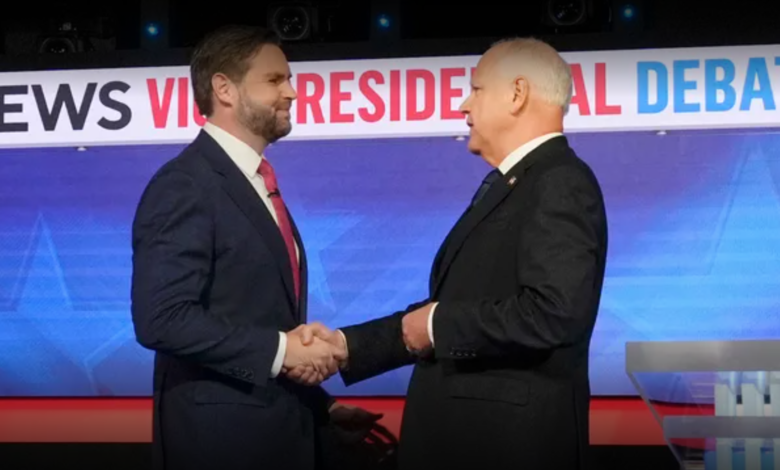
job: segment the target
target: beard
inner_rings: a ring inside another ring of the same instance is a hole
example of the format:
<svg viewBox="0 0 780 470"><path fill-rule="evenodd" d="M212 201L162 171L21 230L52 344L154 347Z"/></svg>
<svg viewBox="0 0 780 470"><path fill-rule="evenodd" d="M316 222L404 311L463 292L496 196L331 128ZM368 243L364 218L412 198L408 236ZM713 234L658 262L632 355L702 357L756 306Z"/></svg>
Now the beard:
<svg viewBox="0 0 780 470"><path fill-rule="evenodd" d="M286 119L279 119L274 108L255 102L242 93L237 115L239 121L244 127L255 135L261 137L268 143L272 143L287 135L291 132L292 128L291 122Z"/></svg>

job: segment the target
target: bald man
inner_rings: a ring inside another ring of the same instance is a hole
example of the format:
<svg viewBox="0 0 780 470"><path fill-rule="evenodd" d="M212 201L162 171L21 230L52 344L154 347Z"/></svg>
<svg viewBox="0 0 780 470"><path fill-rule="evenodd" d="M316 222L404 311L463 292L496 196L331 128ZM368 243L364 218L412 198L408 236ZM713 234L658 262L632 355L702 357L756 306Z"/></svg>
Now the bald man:
<svg viewBox="0 0 780 470"><path fill-rule="evenodd" d="M572 92L570 68L552 47L532 39L513 39L494 45L480 60L474 74L471 93L461 107L470 129L469 149L493 167L466 210L442 244L431 269L429 298L393 315L332 332L319 325L310 325L303 336L312 334L347 347L349 357L339 374L348 385L414 362L403 420L399 458L401 470L505 469L566 470L587 468L589 394L589 345L600 301L607 248L607 224L601 189L591 169L572 151L562 131Z"/></svg>

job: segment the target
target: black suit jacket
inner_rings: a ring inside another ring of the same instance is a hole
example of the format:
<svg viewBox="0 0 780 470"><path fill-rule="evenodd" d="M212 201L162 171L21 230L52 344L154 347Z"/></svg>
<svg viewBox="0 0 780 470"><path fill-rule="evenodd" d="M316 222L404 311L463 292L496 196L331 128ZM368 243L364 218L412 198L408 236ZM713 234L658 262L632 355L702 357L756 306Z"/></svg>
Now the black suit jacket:
<svg viewBox="0 0 780 470"><path fill-rule="evenodd" d="M316 428L326 419L329 396L320 388L299 387L283 377L269 378L279 341L279 331L289 331L306 320L306 256L297 228L294 233L300 250L302 289L300 305L296 305L291 267L280 230L255 190L221 147L204 131L195 141L154 175L140 199L133 226L132 316L138 343L155 351L154 382L154 464L157 469L273 468L308 469L315 468Z"/></svg>
<svg viewBox="0 0 780 470"><path fill-rule="evenodd" d="M349 367L340 374L348 385L416 361L407 396L399 451L400 469L472 469L476 468L585 469L588 440L589 387L588 368L589 345L600 301L607 249L607 230L604 203L598 182L589 167L575 155L563 136L551 139L534 150L491 187L482 200L460 218L442 245L432 267L429 298L393 315L343 329L350 351ZM401 334L402 316L434 300L438 302L433 321L435 348L433 354L417 360L406 351Z"/></svg>

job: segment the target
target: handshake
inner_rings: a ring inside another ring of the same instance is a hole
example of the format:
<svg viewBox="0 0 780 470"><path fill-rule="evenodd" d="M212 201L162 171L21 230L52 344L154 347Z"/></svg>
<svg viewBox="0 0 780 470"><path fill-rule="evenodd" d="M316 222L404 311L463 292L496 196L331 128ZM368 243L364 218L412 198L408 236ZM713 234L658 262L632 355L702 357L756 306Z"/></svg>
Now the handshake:
<svg viewBox="0 0 780 470"><path fill-rule="evenodd" d="M287 333L287 345L281 372L290 379L298 383L311 386L318 385L339 371L339 369L345 366L348 356L346 341L340 332L331 330L322 324L317 322L301 325Z"/></svg>
<svg viewBox="0 0 780 470"><path fill-rule="evenodd" d="M320 322L301 325L287 333L287 346L283 363L282 372L290 379L301 384L313 386L318 385L345 367L349 356L345 336L338 330L332 331ZM432 318L435 304L429 303L417 309L404 314L402 318L402 340L408 352L416 356L421 356L431 353L433 346L432 331L429 330L429 324Z"/></svg>

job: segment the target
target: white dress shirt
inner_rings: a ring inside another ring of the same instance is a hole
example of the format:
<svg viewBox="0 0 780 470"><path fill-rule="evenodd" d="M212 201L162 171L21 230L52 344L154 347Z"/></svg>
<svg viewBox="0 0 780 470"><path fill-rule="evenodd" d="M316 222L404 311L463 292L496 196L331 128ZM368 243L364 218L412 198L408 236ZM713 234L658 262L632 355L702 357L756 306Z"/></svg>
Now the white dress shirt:
<svg viewBox="0 0 780 470"><path fill-rule="evenodd" d="M533 150L545 142L555 137L564 135L558 131L540 136L524 144L512 152L499 164L498 168L502 175L506 175L511 169ZM428 334L432 345L434 345L433 324L433 315L438 304L438 302L432 306L428 319Z"/></svg>
<svg viewBox="0 0 780 470"><path fill-rule="evenodd" d="M203 128L220 146L245 176L253 187L273 218L278 223L277 216L263 179L258 170L264 156L259 154L247 144L231 134L210 122L206 122ZM273 363L271 373L272 379L280 373L283 363L287 344L287 338L285 332L279 332L279 343L276 357ZM296 255L300 258L299 246L295 243Z"/></svg>

